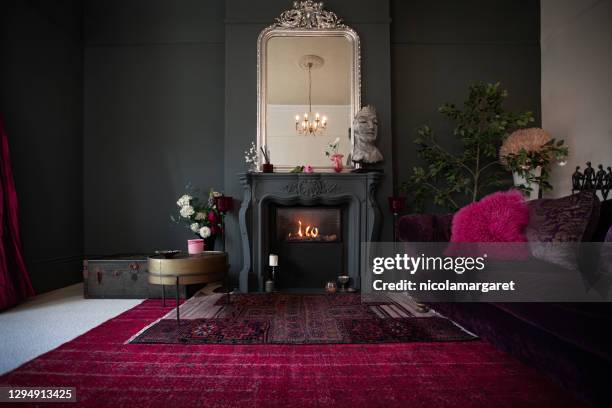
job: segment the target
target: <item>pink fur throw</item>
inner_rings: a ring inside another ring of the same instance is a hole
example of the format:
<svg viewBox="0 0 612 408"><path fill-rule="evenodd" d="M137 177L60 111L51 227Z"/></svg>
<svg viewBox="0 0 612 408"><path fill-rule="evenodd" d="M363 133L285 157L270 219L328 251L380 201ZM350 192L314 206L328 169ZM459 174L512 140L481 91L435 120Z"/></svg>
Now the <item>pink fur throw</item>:
<svg viewBox="0 0 612 408"><path fill-rule="evenodd" d="M451 242L526 242L525 229L529 220L529 209L523 198L522 192L516 190L511 190L507 192L497 192L484 197L481 201L470 204L457 212L452 221L452 227Z"/></svg>

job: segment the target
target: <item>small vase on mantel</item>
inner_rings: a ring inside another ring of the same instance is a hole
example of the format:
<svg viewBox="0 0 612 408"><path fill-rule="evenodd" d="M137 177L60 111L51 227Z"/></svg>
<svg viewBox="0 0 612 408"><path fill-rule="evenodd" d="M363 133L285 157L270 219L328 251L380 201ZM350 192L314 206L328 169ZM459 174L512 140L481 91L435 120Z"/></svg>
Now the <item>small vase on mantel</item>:
<svg viewBox="0 0 612 408"><path fill-rule="evenodd" d="M535 200L539 198L540 190L540 184L532 182L528 182L526 178L515 171L513 171L513 179L515 187L526 186L532 190L524 193L528 201ZM542 168L538 166L534 169L528 170L529 175L538 179L541 175Z"/></svg>
<svg viewBox="0 0 612 408"><path fill-rule="evenodd" d="M332 162L333 168L336 173L338 173L342 172L343 168L343 159L344 155L340 154L333 154L330 158Z"/></svg>

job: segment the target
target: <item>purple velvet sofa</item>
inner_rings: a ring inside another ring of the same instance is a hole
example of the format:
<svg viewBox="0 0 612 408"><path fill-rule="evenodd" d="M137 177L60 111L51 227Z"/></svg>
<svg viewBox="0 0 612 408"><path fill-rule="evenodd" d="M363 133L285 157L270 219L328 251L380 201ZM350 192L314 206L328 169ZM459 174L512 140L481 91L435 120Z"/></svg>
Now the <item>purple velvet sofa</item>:
<svg viewBox="0 0 612 408"><path fill-rule="evenodd" d="M612 369L612 303L431 303L432 308L447 316L490 343L543 372L581 399L597 406L612 406L612 390L610 380ZM451 236L452 214L419 214L402 216L396 224L397 240L405 242L448 242ZM590 241L612 241L612 200L603 203L599 206L595 227L591 234Z"/></svg>

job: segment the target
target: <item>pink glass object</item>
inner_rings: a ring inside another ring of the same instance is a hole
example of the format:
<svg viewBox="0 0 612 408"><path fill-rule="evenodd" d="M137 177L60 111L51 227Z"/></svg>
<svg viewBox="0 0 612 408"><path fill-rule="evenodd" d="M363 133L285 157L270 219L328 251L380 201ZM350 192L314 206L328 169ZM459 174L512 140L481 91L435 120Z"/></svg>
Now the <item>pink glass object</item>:
<svg viewBox="0 0 612 408"><path fill-rule="evenodd" d="M192 240L188 240L188 253L191 254L199 254L203 252L204 250L204 239L190 239Z"/></svg>
<svg viewBox="0 0 612 408"><path fill-rule="evenodd" d="M335 172L340 173L343 169L343 165L342 160L344 156L345 155L339 154L335 154L331 156L331 160L333 164L333 168Z"/></svg>
<svg viewBox="0 0 612 408"><path fill-rule="evenodd" d="M388 200L390 211L395 214L399 213L405 209L406 201L406 197L392 196L387 198L389 199Z"/></svg>
<svg viewBox="0 0 612 408"><path fill-rule="evenodd" d="M232 210L233 206L233 198L230 196L220 196L215 198L217 209L222 213L226 213Z"/></svg>
<svg viewBox="0 0 612 408"><path fill-rule="evenodd" d="M313 173L314 170L312 166L311 165L307 165L305 166L303 171L306 173Z"/></svg>

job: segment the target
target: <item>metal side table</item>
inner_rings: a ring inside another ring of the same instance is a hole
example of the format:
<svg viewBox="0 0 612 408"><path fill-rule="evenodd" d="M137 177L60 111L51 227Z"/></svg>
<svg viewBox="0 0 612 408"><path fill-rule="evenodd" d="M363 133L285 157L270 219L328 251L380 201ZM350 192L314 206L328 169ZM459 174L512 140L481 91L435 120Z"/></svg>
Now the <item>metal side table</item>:
<svg viewBox="0 0 612 408"><path fill-rule="evenodd" d="M162 285L162 303L165 307L165 285L176 285L176 313L177 323L180 322L179 299L179 285L198 284L203 284L223 281L226 283L228 300L230 295L229 285L227 285L228 271L227 253L219 251L206 251L200 254L190 255L181 253L169 258L159 255L152 256L148 258L148 280L150 284Z"/></svg>

